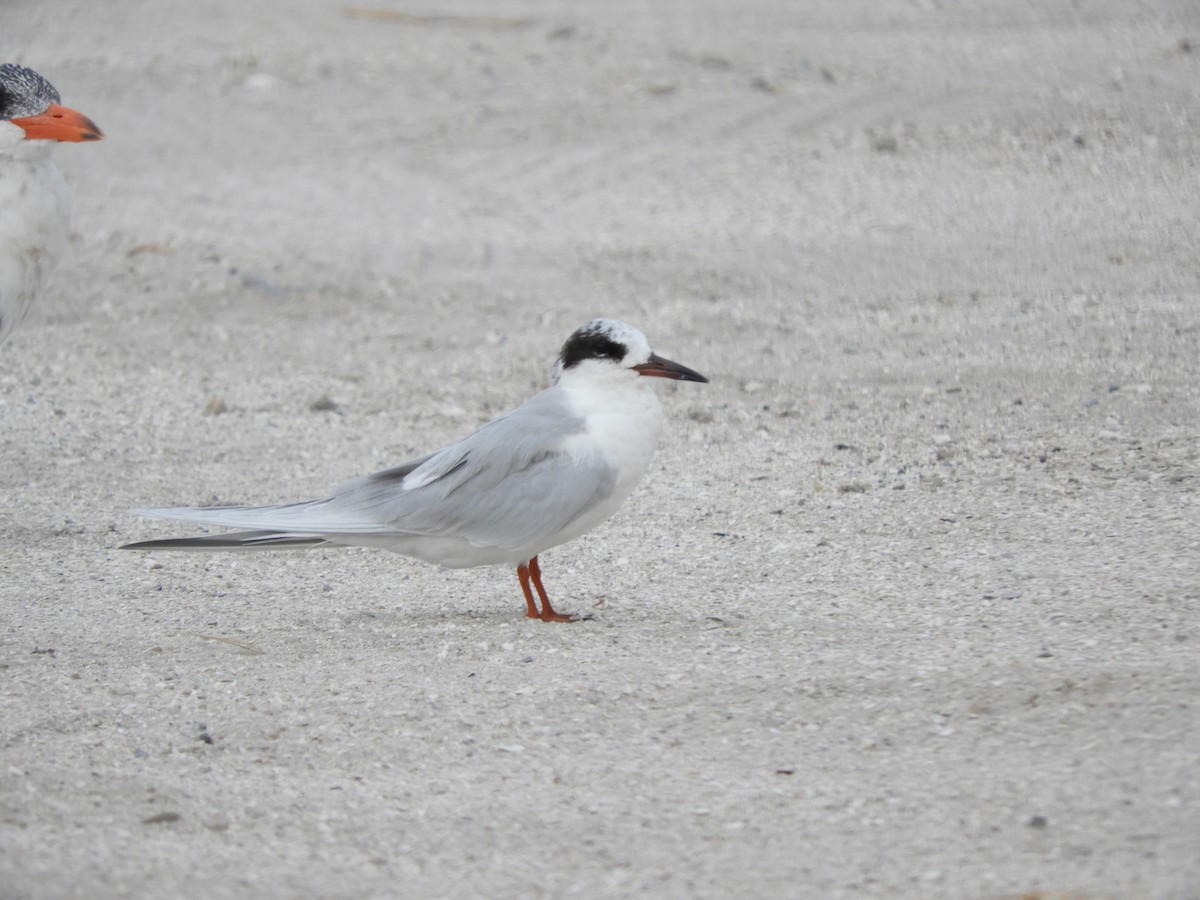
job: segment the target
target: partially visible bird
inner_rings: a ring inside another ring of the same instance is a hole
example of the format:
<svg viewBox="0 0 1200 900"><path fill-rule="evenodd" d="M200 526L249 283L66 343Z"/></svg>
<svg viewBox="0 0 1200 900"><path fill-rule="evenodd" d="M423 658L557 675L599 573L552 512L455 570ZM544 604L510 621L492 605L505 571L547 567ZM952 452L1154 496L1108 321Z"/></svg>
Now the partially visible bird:
<svg viewBox="0 0 1200 900"><path fill-rule="evenodd" d="M125 545L124 549L221 550L271 549L337 545L377 547L453 568L499 564L516 567L529 617L549 621L570 621L575 617L555 612L542 585L538 554L580 536L612 516L646 472L662 431L662 410L658 397L643 376L698 382L709 380L695 371L654 354L642 332L617 320L595 319L576 330L564 344L556 362L554 384L509 413L444 449L336 487L326 499L280 505L206 508L172 507L138 509L136 514L248 530L208 536L148 541Z"/></svg>
<svg viewBox="0 0 1200 900"><path fill-rule="evenodd" d="M54 143L102 140L102 131L88 118L75 110L61 106L58 91L38 72L12 63L0 65L0 344L23 317L38 294L48 271L54 266L67 241L71 202L70 189L49 154Z"/></svg>

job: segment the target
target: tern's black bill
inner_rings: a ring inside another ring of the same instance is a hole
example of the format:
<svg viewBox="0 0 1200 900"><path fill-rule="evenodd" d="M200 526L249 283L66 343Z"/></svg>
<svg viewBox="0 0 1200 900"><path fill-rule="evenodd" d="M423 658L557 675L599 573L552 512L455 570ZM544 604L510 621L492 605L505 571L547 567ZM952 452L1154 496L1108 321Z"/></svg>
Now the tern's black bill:
<svg viewBox="0 0 1200 900"><path fill-rule="evenodd" d="M672 361L662 358L655 354L652 354L647 362L633 367L640 375L666 378L704 383L709 382L706 377L687 367Z"/></svg>

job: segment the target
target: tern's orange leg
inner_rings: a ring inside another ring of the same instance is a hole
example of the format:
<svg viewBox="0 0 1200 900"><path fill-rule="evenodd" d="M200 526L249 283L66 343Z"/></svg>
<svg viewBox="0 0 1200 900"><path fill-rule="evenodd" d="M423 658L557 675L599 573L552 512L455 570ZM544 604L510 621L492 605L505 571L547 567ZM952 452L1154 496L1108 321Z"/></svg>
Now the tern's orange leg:
<svg viewBox="0 0 1200 900"><path fill-rule="evenodd" d="M527 605L527 618L540 618L537 607L534 601L532 592L530 586L530 574L528 564L522 564L517 567L517 572Z"/></svg>
<svg viewBox="0 0 1200 900"><path fill-rule="evenodd" d="M575 615L558 613L552 607L542 583L540 569L536 555L528 563L528 572L533 584L536 589L541 602L542 610L540 617L543 621L564 622L571 622L575 620Z"/></svg>

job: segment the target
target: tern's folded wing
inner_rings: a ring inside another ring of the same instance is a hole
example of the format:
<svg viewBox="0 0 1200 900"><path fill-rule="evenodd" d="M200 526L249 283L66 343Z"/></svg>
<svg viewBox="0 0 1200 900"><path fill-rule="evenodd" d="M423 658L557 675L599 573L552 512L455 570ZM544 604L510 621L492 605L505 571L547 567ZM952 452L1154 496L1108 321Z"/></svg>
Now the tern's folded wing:
<svg viewBox="0 0 1200 900"><path fill-rule="evenodd" d="M171 507L137 510L143 515L221 526L299 535L454 536L479 546L525 547L557 534L612 494L617 476L611 464L598 456L568 452L567 443L587 426L584 420L566 411L558 394L552 389L535 396L523 406L436 453L342 484L328 498L284 505L212 508Z"/></svg>
<svg viewBox="0 0 1200 900"><path fill-rule="evenodd" d="M385 524L395 534L457 536L481 546L521 546L556 533L612 493L617 475L608 461L593 456L573 454L566 449L569 440L585 427L584 419L567 415L552 390L538 395L517 410L410 467L401 466L346 484L330 499L328 512L348 520Z"/></svg>

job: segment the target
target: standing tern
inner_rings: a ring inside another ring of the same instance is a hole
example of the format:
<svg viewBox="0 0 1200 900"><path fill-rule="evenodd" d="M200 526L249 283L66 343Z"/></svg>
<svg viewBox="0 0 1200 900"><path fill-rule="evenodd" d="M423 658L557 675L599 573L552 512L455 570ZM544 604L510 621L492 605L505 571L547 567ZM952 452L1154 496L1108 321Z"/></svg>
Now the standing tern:
<svg viewBox="0 0 1200 900"><path fill-rule="evenodd" d="M610 319L597 319L580 327L567 339L556 361L554 384L511 411L444 449L336 487L326 499L278 505L204 508L184 507L135 509L138 515L244 529L239 532L126 544L122 549L212 550L281 549L331 545L376 547L453 568L500 564L516 567L529 618L560 622L575 618L555 611L542 584L538 554L580 536L612 516L646 473L662 429L660 400L643 375L703 383L709 380L693 370L653 354L644 335L632 326ZM542 603L539 611L531 585Z"/></svg>
<svg viewBox="0 0 1200 900"><path fill-rule="evenodd" d="M89 118L74 110L60 105L60 94L46 79L33 70L14 64L0 65L0 345L31 306L47 274L66 245L71 203L70 189L49 155L54 142L77 142L101 140L104 134Z"/></svg>

